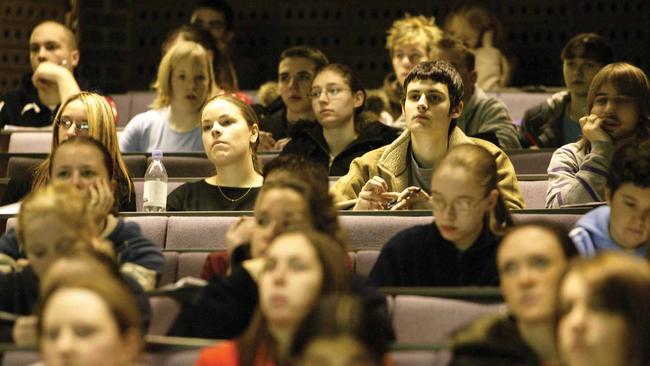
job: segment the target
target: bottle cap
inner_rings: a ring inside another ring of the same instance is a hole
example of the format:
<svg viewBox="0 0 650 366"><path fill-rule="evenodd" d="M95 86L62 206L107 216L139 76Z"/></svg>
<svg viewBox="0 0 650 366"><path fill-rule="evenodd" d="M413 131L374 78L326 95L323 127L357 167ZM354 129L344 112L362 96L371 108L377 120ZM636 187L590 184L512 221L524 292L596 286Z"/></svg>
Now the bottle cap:
<svg viewBox="0 0 650 366"><path fill-rule="evenodd" d="M152 153L152 157L155 159L162 159L163 155L163 154L162 150L153 150Z"/></svg>

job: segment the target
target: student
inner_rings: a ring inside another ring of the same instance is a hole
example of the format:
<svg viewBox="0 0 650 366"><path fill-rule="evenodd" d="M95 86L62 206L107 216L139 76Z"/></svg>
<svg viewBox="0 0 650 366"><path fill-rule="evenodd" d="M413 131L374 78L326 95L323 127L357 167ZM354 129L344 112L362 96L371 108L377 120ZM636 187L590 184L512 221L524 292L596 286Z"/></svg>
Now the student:
<svg viewBox="0 0 650 366"><path fill-rule="evenodd" d="M502 53L497 47L501 40L503 31L502 26L497 16L490 10L479 3L465 4L451 13L445 22L445 29L451 36L459 39L474 52L476 58L477 84L483 90L490 91L507 86L510 76L510 65Z"/></svg>
<svg viewBox="0 0 650 366"><path fill-rule="evenodd" d="M580 119L582 138L577 142L565 145L555 151L548 167L549 182L546 198L546 208L554 208L566 205L605 201L605 183L610 170L611 160L614 150L628 143L638 144L649 139L650 133L650 83L643 70L626 63L614 63L604 67L593 78L587 99L587 107L591 114Z"/></svg>
<svg viewBox="0 0 650 366"><path fill-rule="evenodd" d="M100 142L108 150L113 170L108 173L116 182L115 191L115 199L116 207L114 213L121 211L136 211L135 192L128 170L118 146L115 117L111 107L103 96L88 92L82 92L72 96L64 102L55 115L52 127L52 140L50 156L43 161L34 171L29 171L10 180L8 184L2 199L2 206L19 201L31 191L41 187L50 181L50 168L52 155L61 143L74 136L88 136Z"/></svg>
<svg viewBox="0 0 650 366"><path fill-rule="evenodd" d="M602 67L612 62L613 58L613 51L606 39L596 33L581 33L570 39L562 50L561 56L564 82L567 90L554 94L545 102L526 111L521 121L520 132L522 146L527 147L535 146L540 148L559 147L569 143L576 142L581 137L581 129L578 120L586 114L587 96L592 79Z"/></svg>
<svg viewBox="0 0 650 366"><path fill-rule="evenodd" d="M280 54L278 65L278 85L281 98L284 106L272 114L262 118L261 132L261 151L281 150L287 142L295 123L301 120L314 120L311 100L309 96L312 81L317 72L330 62L323 52L317 49L305 46L296 46L285 50Z"/></svg>
<svg viewBox="0 0 650 366"><path fill-rule="evenodd" d="M622 251L644 257L650 243L650 142L640 145L633 144L624 146L616 152L612 160L612 165L617 167L609 172L605 194L608 205L597 208L584 215L577 223L570 235L580 253L586 256L593 256L604 250Z"/></svg>
<svg viewBox="0 0 650 366"><path fill-rule="evenodd" d="M231 54L230 45L234 37L234 12L231 6L224 0L200 0L191 15L191 24L209 31L216 42L220 56L218 59L219 63L215 69L215 78L217 85L224 90L231 93L236 93L239 89L238 80Z"/></svg>
<svg viewBox="0 0 650 366"><path fill-rule="evenodd" d="M113 190L116 185L114 171L109 151L98 141L88 137L74 137L66 140L53 152L49 169L49 181L64 183L74 187L84 193L85 201L100 231L100 237L110 242L117 256L121 271L135 279L146 291L155 288L157 279L162 273L164 260L160 249L155 243L144 237L137 223L127 222L122 218L116 217L116 194ZM23 242L14 230L10 230L0 237L0 255L6 259L18 260L25 257L24 249L18 243ZM50 207L56 211L61 207ZM21 206L21 213L25 208Z"/></svg>
<svg viewBox="0 0 650 366"><path fill-rule="evenodd" d="M25 200L17 217L21 249L29 262L18 270L16 262L3 260L6 265L10 263L16 271L0 275L0 310L24 316L18 319L16 325L4 324L0 325L0 339L5 342L13 340L21 344L30 343L33 339L33 332L24 329L33 329L34 319L26 316L32 314L38 297L39 280L43 276L55 259L65 254L86 250L93 250L91 244L99 232L89 207L83 203L85 198L81 192L69 185L61 183L54 183L30 194Z"/></svg>
<svg viewBox="0 0 650 366"><path fill-rule="evenodd" d="M191 42L180 42L169 50L163 57L158 69L158 74L154 87L156 91L156 97L151 106L153 109L135 116L125 128L120 139L120 148L122 152L148 152L159 149L165 152L191 152L204 151L201 141L200 118L201 108L207 99L217 91L213 73L209 57L205 49L197 43Z"/></svg>
<svg viewBox="0 0 650 366"><path fill-rule="evenodd" d="M436 44L438 51L438 58L452 64L460 75L463 82L463 107L462 114L456 120L456 124L466 135L487 140L504 149L513 149L522 147L518 140L516 127L506 105L497 98L487 96L483 90L476 84L477 76L474 53L461 43L450 38L444 37Z"/></svg>
<svg viewBox="0 0 650 366"><path fill-rule="evenodd" d="M91 272L85 271L48 273L43 282L38 315L38 332L39 346L44 365L49 366L73 364L77 365L111 365L134 366L140 364L144 344L141 327L141 318L136 300L128 287L115 274Z"/></svg>
<svg viewBox="0 0 650 366"><path fill-rule="evenodd" d="M436 50L434 45L443 35L442 31L435 24L434 17L416 16L405 15L405 17L394 21L387 33L386 46L390 56L393 70L384 80L382 91L389 103L389 111L394 121L387 125L404 130L406 123L403 118L402 101L404 92L403 87L405 79L412 68L421 62L435 59Z"/></svg>
<svg viewBox="0 0 650 366"><path fill-rule="evenodd" d="M498 277L496 265L496 254L500 238L512 221L498 188L496 165L491 154L481 146L466 144L452 148L438 164L431 180L431 199L435 224L420 225L400 232L385 245L368 277L378 286L498 286Z"/></svg>
<svg viewBox="0 0 650 366"><path fill-rule="evenodd" d="M565 227L560 224L546 221L530 221L514 227L502 240L497 253L497 264L499 273L501 290L508 309L508 315L495 315L481 318L467 328L456 333L451 339L452 357L451 365L554 365L559 363L555 340L554 327L556 298L559 282L570 258L577 256L577 251L570 241Z"/></svg>
<svg viewBox="0 0 650 366"><path fill-rule="evenodd" d="M391 143L398 135L398 131L375 121L371 121L363 114L366 98L366 93L360 80L350 67L340 64L331 64L321 69L316 75L312 84L310 94L312 107L317 123L312 121L299 123L294 128L290 142L283 149L282 154L291 154L302 155L321 164L327 168L331 176L341 176L346 174L353 159L360 156L369 151Z"/></svg>
<svg viewBox="0 0 650 366"><path fill-rule="evenodd" d="M646 261L636 258L611 252L601 254L591 259L581 259L573 262L564 276L559 287L556 329L558 347L565 365L572 366L623 366L640 366L650 364L650 318L647 313L650 306L650 267Z"/></svg>
<svg viewBox="0 0 650 366"><path fill-rule="evenodd" d="M297 231L283 234L274 239L269 247L263 268L259 273L258 283L259 291L259 306L246 332L237 341L230 341L202 351L196 365L207 366L288 364L291 341L301 322L321 296L347 291L349 287L349 271L344 265L343 259L346 254L340 246L332 245L333 239L323 234L307 231Z"/></svg>
<svg viewBox="0 0 650 366"><path fill-rule="evenodd" d="M463 107L463 85L460 76L450 64L444 61L426 61L413 68L404 82L406 93L402 105L407 124L407 130L388 146L371 151L352 161L349 172L335 183L331 190L339 208L348 208L352 207L356 210L369 210L386 209L388 203L408 197L415 197L414 201L427 202L432 172L449 148L462 144L475 144L486 148L495 159L498 174L497 183L508 208L523 208L524 204L513 167L507 156L498 148L487 141L467 137L455 124L455 119L461 115Z"/></svg>
<svg viewBox="0 0 650 366"><path fill-rule="evenodd" d="M167 202L167 211L226 211L251 210L262 183L258 158L256 152L259 141L259 122L255 113L250 106L235 97L222 95L210 98L202 109L201 122L202 139L206 155L215 168L216 174L197 182L185 183L170 193Z"/></svg>
<svg viewBox="0 0 650 366"><path fill-rule="evenodd" d="M60 104L65 101L72 95L79 93L80 89L78 82L75 78L74 71L79 62L80 54L75 36L67 27L60 23L50 20L38 24L31 33L29 43L29 57L32 73L24 76L21 80L19 89L8 93L1 99L5 102L0 104L0 130L7 125L34 127L48 127L52 122L52 118L57 112Z"/></svg>
<svg viewBox="0 0 650 366"><path fill-rule="evenodd" d="M385 316L379 316L366 308L361 299L350 295L330 295L322 299L304 320L293 338L291 350L293 365L302 366L318 365L339 366L348 366L355 365L372 366L391 365L388 355L388 345L390 341L390 337L386 332Z"/></svg>

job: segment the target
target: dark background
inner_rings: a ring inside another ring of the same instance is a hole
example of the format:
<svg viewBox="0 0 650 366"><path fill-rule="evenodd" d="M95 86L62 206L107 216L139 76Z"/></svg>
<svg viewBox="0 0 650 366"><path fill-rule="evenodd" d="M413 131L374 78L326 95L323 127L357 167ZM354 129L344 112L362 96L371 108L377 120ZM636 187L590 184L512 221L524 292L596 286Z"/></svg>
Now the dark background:
<svg viewBox="0 0 650 366"><path fill-rule="evenodd" d="M315 0L230 0L235 11L236 35L233 47L235 62L242 89L256 89L262 82L276 78L277 58L282 49L299 44L307 44L323 49L332 61L350 64L360 73L367 87L378 87L391 67L385 44L385 34L391 23L405 13L435 16L437 25L441 25L446 15L458 1L386 0L333 1ZM589 31L600 33L609 39L619 59L630 61L647 71L650 64L650 3L646 0L621 1L501 0L484 0L485 4L497 13L505 28L505 49L519 64L513 79L513 86L538 85L562 85L559 53L566 40L576 33ZM107 93L121 93L131 90L146 90L154 77L160 57L160 45L168 31L188 21L195 1L147 0L79 0L79 18L81 58L81 72L87 79ZM21 74L30 71L28 56L28 42L31 29L44 18L63 21L66 10L66 1L0 0L0 94L15 88Z"/></svg>

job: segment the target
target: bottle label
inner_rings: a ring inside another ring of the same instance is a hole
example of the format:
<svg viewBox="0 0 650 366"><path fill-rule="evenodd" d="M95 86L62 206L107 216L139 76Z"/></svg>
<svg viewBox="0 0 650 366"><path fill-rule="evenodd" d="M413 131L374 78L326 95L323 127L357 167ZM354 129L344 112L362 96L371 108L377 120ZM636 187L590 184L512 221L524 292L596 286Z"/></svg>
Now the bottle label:
<svg viewBox="0 0 650 366"><path fill-rule="evenodd" d="M165 208L166 207L167 193L167 186L166 182L162 181L147 181L144 183L143 204L149 206L157 206Z"/></svg>

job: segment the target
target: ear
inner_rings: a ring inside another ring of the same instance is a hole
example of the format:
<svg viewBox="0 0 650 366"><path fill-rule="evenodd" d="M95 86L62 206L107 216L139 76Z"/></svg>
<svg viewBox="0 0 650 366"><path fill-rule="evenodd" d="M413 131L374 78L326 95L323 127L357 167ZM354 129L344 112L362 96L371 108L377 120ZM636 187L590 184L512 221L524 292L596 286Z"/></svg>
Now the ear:
<svg viewBox="0 0 650 366"><path fill-rule="evenodd" d="M127 330L122 338L123 348L122 348L124 352L122 354L123 360L127 362L132 362L137 359L143 347L142 336L139 329L132 328Z"/></svg>
<svg viewBox="0 0 650 366"><path fill-rule="evenodd" d="M362 106L365 100L363 91L358 91L353 95L354 101L354 107L356 108Z"/></svg>
<svg viewBox="0 0 650 366"><path fill-rule="evenodd" d="M472 85L476 84L478 76L477 75L477 71L475 70L471 70L469 73L470 80L472 84Z"/></svg>
<svg viewBox="0 0 650 366"><path fill-rule="evenodd" d="M250 143L253 144L258 140L259 136L259 128L258 124L254 124L250 129L251 133L250 139Z"/></svg>
<svg viewBox="0 0 650 366"><path fill-rule="evenodd" d="M490 211L492 211L496 205L498 201L499 193L497 189L493 189L488 193L487 197L487 201L488 203L486 208Z"/></svg>
<svg viewBox="0 0 650 366"><path fill-rule="evenodd" d="M609 188L610 187L605 187L605 199L608 205L611 205L612 200L613 196L613 194Z"/></svg>
<svg viewBox="0 0 650 366"><path fill-rule="evenodd" d="M458 106L457 107L452 109L450 115L452 119L458 118L460 117L462 113L463 107L464 106L462 101L460 101Z"/></svg>
<svg viewBox="0 0 650 366"><path fill-rule="evenodd" d="M72 50L70 54L70 60L72 67L73 68L74 68L78 65L80 58L80 54L79 50Z"/></svg>

